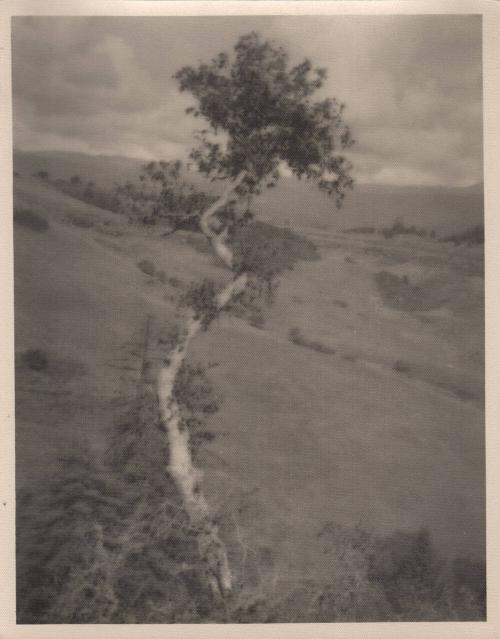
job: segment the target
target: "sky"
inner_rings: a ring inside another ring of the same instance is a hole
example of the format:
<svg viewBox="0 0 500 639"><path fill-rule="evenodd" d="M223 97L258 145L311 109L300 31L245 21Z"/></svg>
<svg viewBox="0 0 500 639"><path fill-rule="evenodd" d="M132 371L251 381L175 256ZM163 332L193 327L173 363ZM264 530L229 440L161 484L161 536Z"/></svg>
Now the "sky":
<svg viewBox="0 0 500 639"><path fill-rule="evenodd" d="M18 17L13 19L13 81L14 147L23 150L64 150L152 159L186 159L194 143L193 133L203 125L184 111L193 102L189 95L179 93L173 74L184 65L206 62L222 50L231 50L239 36L254 30L286 47L293 65L305 57L328 70L328 78L318 97L334 97L346 104L345 117L356 142L349 154L359 183L408 185L412 184L466 186L482 181L482 49L480 16L300 16L170 17Z"/></svg>

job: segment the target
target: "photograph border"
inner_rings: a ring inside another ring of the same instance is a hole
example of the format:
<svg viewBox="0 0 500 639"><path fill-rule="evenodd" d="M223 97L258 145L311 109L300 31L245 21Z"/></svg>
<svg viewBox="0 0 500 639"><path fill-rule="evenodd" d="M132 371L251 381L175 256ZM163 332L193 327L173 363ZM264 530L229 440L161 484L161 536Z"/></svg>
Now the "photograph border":
<svg viewBox="0 0 500 639"><path fill-rule="evenodd" d="M318 637L378 639L383 638L412 639L445 638L497 639L500 635L500 394L498 387L500 376L500 310L497 301L500 297L500 184L498 178L498 163L500 156L500 3L493 0L423 0L387 1L383 0L323 1L236 1L216 0L201 2L194 0L58 0L0 1L0 157L1 170L0 196L2 214L0 288L4 297L1 308L0 357L3 375L0 390L1 458L0 469L0 537L2 541L0 553L0 635L0 639L35 638L40 639L112 638L159 637L222 639L228 637L291 638ZM397 15L481 14L483 22L483 110L485 234L486 425L487 523L487 622L440 622L284 624L257 624L87 625L15 625L15 508L14 363L12 172L11 29L11 18L16 15L79 16L136 16L295 15Z"/></svg>

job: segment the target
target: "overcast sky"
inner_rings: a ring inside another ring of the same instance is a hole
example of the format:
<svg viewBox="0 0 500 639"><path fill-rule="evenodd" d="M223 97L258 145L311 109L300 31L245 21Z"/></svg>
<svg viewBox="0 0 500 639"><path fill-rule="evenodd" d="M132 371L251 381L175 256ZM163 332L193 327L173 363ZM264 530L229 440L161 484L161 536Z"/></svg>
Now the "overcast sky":
<svg viewBox="0 0 500 639"><path fill-rule="evenodd" d="M346 103L345 119L351 126L356 143L351 155L358 181L377 183L470 185L482 180L482 112L481 25L479 16L382 16L181 18L177 17L130 18L13 18L14 146L21 149L54 149L166 159L186 157L193 142L193 132L202 124L183 113L190 100L188 95L180 94L171 75L182 66L208 60L220 51L232 48L239 36L253 29L287 47L293 63L307 56L316 64L328 68L329 79L323 92Z"/></svg>

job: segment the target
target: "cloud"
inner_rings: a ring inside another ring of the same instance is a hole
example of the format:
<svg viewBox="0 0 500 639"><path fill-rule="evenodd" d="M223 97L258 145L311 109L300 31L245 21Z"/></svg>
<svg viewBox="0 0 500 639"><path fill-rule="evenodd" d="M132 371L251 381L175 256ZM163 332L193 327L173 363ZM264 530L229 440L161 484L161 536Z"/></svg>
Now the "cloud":
<svg viewBox="0 0 500 639"><path fill-rule="evenodd" d="M234 44L238 36L254 28L288 47L293 63L305 56L328 69L329 79L321 93L335 96L347 104L346 115L357 143L350 154L358 180L372 182L468 184L482 180L481 19L474 16L402 16L278 17L270 18L23 18L13 18L13 74L15 146L28 149L56 148L147 157L186 157L193 142L193 132L201 124L184 114L190 97L179 93L172 75L183 64L195 64Z"/></svg>
<svg viewBox="0 0 500 639"><path fill-rule="evenodd" d="M165 95L164 87L156 83L148 68L139 65L134 50L123 38L113 34L105 34L99 39L92 35L91 22L83 19L15 19L13 71L15 144L21 148L50 148L151 157L185 153L189 134L183 134L177 123L183 119L188 100L177 92ZM168 108L164 107L168 96Z"/></svg>

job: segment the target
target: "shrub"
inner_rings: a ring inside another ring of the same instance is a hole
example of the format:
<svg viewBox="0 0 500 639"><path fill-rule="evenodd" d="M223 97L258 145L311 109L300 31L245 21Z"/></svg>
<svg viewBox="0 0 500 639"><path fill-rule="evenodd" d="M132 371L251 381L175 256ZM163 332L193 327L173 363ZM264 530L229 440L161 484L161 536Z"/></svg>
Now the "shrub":
<svg viewBox="0 0 500 639"><path fill-rule="evenodd" d="M387 271L382 271L375 274L375 280L380 294L385 304L390 307L403 311L425 311L439 308L446 300L443 298L440 290L426 289L424 285L415 285L411 284L406 276L400 277Z"/></svg>
<svg viewBox="0 0 500 639"><path fill-rule="evenodd" d="M21 356L21 361L24 365L33 370L37 371L41 371L47 369L49 361L48 356L46 352L40 349L31 349L24 351Z"/></svg>
<svg viewBox="0 0 500 639"><path fill-rule="evenodd" d="M180 279L174 276L171 276L167 278L167 283L174 288L180 288L182 285L182 283Z"/></svg>
<svg viewBox="0 0 500 639"><path fill-rule="evenodd" d="M240 272L246 272L254 275L265 281L270 281L282 272L292 269L297 262L302 260L306 261L319 260L318 250L312 241L287 228L281 228L265 222L252 222L236 229L231 240L232 247L235 255L235 261Z"/></svg>
<svg viewBox="0 0 500 639"><path fill-rule="evenodd" d="M153 276L156 274L156 270L155 266L151 261L147 260L141 260L141 261L137 263L137 267L144 273L149 276Z"/></svg>
<svg viewBox="0 0 500 639"><path fill-rule="evenodd" d="M393 370L397 372L406 374L410 372L410 367L407 363L402 360L398 360L394 363L393 368Z"/></svg>
<svg viewBox="0 0 500 639"><path fill-rule="evenodd" d="M459 245L466 244L467 246L484 244L484 225L476 225L458 234L454 234L446 237L440 238L439 242L453 242L456 246Z"/></svg>
<svg viewBox="0 0 500 639"><path fill-rule="evenodd" d="M348 308L348 303L342 300L338 299L333 299L332 302L335 305L345 309L346 308Z"/></svg>
<svg viewBox="0 0 500 639"><path fill-rule="evenodd" d="M30 209L15 209L13 218L15 223L26 227L38 232L46 231L49 227L49 223L43 218L41 216Z"/></svg>
<svg viewBox="0 0 500 639"><path fill-rule="evenodd" d="M318 341L309 339L304 336L299 328L295 327L290 329L288 336L290 341L295 344L321 353L331 355L335 354L336 350Z"/></svg>
<svg viewBox="0 0 500 639"><path fill-rule="evenodd" d="M43 180L48 180L49 178L49 172L45 170L39 170L33 174L33 177L36 177Z"/></svg>
<svg viewBox="0 0 500 639"><path fill-rule="evenodd" d="M206 277L201 283L192 282L182 296L181 300L181 304L189 308L193 309L196 318L202 319L202 327L206 331L211 322L219 315L220 311L217 305L216 296L217 292L215 283Z"/></svg>
<svg viewBox="0 0 500 639"><path fill-rule="evenodd" d="M393 223L391 227L387 227L380 230L381 234L387 239L391 238L398 235L414 235L420 237L427 237L429 232L425 229L414 226L406 226L400 219L396 219Z"/></svg>
<svg viewBox="0 0 500 639"><path fill-rule="evenodd" d="M77 227L86 229L94 227L94 221L90 218L86 216L82 215L76 215L70 217L71 224Z"/></svg>
<svg viewBox="0 0 500 639"><path fill-rule="evenodd" d="M96 187L93 182L89 182L85 185L81 178L75 174L69 181L58 179L50 183L60 191L69 196L98 208L114 212L119 212L120 208L120 203L118 198L114 193L103 190Z"/></svg>

